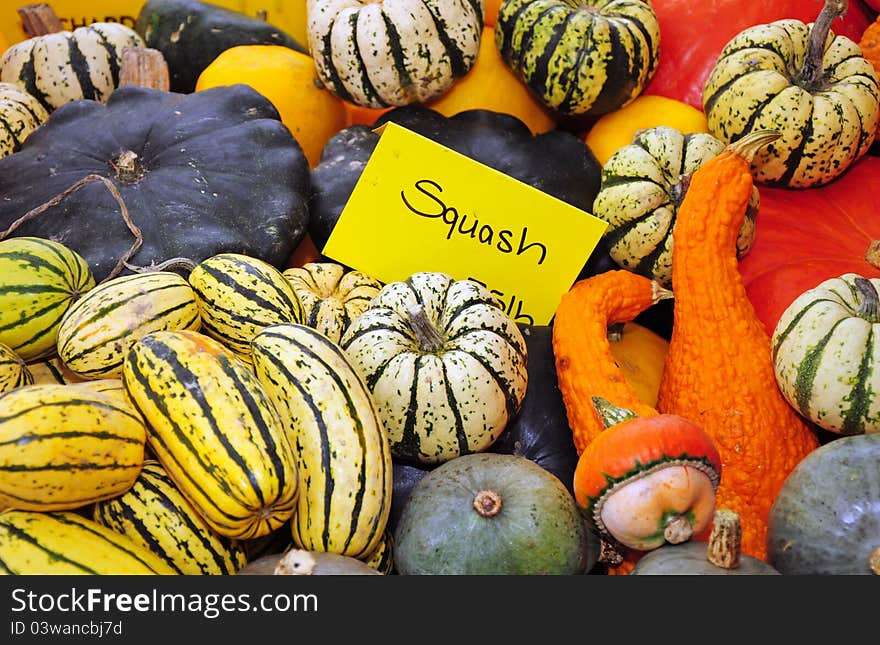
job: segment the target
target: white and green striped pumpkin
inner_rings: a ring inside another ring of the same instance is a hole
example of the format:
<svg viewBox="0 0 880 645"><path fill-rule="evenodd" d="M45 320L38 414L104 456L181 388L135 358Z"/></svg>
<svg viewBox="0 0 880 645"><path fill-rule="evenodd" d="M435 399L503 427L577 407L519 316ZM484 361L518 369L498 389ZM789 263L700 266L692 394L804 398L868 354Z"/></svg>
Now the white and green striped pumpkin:
<svg viewBox="0 0 880 645"><path fill-rule="evenodd" d="M0 81L19 84L49 112L71 101L82 99L89 99L105 102L118 85L122 52L125 47L145 47L143 39L132 29L121 24L99 22L70 31L62 31L33 37L13 45L5 51L0 59Z"/></svg>
<svg viewBox="0 0 880 645"><path fill-rule="evenodd" d="M484 0L333 0L307 0L309 50L315 62L319 77L327 89L347 101L367 107L376 108L426 102L448 90L455 81L471 69L478 53L483 26Z"/></svg>
<svg viewBox="0 0 880 645"><path fill-rule="evenodd" d="M503 0L495 25L496 44L505 63L549 107L563 114L587 114L596 116L613 111L627 104L640 95L654 74L659 60L660 29L657 17L650 3L642 0L584 0L578 3L567 0Z"/></svg>
<svg viewBox="0 0 880 645"><path fill-rule="evenodd" d="M7 156L17 151L28 136L48 118L48 112L34 97L25 91L20 85L13 83L0 82L0 158Z"/></svg>
<svg viewBox="0 0 880 645"><path fill-rule="evenodd" d="M457 280L441 272L419 272L404 280L386 284L363 314L351 323L340 344L370 389L391 442L392 456L425 463L441 463L463 454L479 452L491 446L520 408L527 384L527 350L521 331L486 288L471 280Z"/></svg>
<svg viewBox="0 0 880 645"><path fill-rule="evenodd" d="M852 272L824 281L796 298L782 314L772 335L772 353L776 378L783 395L801 414L826 430L845 435L880 432L880 303L878 297L880 278L867 279Z"/></svg>
<svg viewBox="0 0 880 645"><path fill-rule="evenodd" d="M761 149L752 161L752 174L762 184L801 188L823 185L834 179L868 151L874 140L880 113L880 81L872 64L864 58L858 44L843 35L835 35L828 27L847 3L829 0L815 23L805 24L792 18L756 25L741 32L725 45L704 86L702 101L710 132L726 143L737 141L750 132L762 129L776 130L782 135L780 139Z"/></svg>
<svg viewBox="0 0 880 645"><path fill-rule="evenodd" d="M686 194L691 175L701 166L724 150L725 144L711 135L704 133L685 134L673 127L660 126L636 132L632 143L617 150L603 166L600 188L593 205L593 214L609 223L604 235L609 244L609 254L620 267L656 280L668 289L672 287L673 232L678 210ZM737 240L737 254L740 258L747 253L754 239L759 202L758 188L754 187Z"/></svg>

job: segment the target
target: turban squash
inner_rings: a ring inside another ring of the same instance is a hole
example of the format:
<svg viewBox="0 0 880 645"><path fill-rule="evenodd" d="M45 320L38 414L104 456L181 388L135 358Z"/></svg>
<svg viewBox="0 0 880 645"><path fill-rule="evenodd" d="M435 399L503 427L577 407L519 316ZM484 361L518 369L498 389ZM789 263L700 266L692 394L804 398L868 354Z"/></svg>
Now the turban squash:
<svg viewBox="0 0 880 645"><path fill-rule="evenodd" d="M269 101L248 86L234 85L186 95L132 86L118 89L106 103L84 100L63 105L31 135L17 154L0 159L0 186L5 187L0 207L0 230L92 174L113 182L135 225L141 228L144 243L130 261L142 266L184 256L197 263L220 252L238 252L282 267L304 233L308 217L307 204L309 169L305 156ZM16 230L14 234L55 239L85 257L97 281L109 276L118 260L132 247L133 236L120 214L121 206L99 181L86 184Z"/></svg>

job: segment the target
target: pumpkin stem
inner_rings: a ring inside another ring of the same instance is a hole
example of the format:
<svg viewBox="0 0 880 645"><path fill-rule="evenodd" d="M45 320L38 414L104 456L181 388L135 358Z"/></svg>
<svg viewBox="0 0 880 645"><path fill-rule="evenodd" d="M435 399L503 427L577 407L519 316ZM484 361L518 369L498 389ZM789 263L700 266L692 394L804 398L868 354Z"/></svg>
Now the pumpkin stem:
<svg viewBox="0 0 880 645"><path fill-rule="evenodd" d="M742 530L740 516L732 510L722 508L716 511L713 520L713 527L709 538L707 550L707 559L716 566L727 569L735 568L739 563L741 551Z"/></svg>
<svg viewBox="0 0 880 645"><path fill-rule="evenodd" d="M877 268L880 269L880 240L872 240L869 245L865 255L865 259L868 263Z"/></svg>
<svg viewBox="0 0 880 645"><path fill-rule="evenodd" d="M430 353L438 351L443 348L445 342L442 336L438 332L433 324L429 321L423 305L418 304L408 309L410 326L415 334L417 340L421 351Z"/></svg>
<svg viewBox="0 0 880 645"><path fill-rule="evenodd" d="M872 572L876 575L880 575L880 547L875 547L871 552L869 558L869 562Z"/></svg>
<svg viewBox="0 0 880 645"><path fill-rule="evenodd" d="M29 39L31 38L60 32L64 30L62 23L49 4L43 3L37 3L24 6L17 9L22 25L23 30Z"/></svg>
<svg viewBox="0 0 880 645"><path fill-rule="evenodd" d="M729 144L726 149L750 163L760 149L772 142L781 137L780 133L774 130L766 129L761 129L750 132L736 141Z"/></svg>
<svg viewBox="0 0 880 645"><path fill-rule="evenodd" d="M634 418L638 416L634 411L620 407L601 397L597 396L592 397L593 406L601 419L603 424L606 429L623 421Z"/></svg>
<svg viewBox="0 0 880 645"><path fill-rule="evenodd" d="M182 269L191 274L198 264L189 258L181 257L174 257L157 264L155 263L145 266L139 266L131 264L127 262L124 263L125 268L136 273L147 273L165 271L172 271L178 269Z"/></svg>
<svg viewBox="0 0 880 645"><path fill-rule="evenodd" d="M141 47L125 47L122 52L120 66L118 87L136 86L168 91L170 86L170 79L168 66L161 51L156 49Z"/></svg>
<svg viewBox="0 0 880 645"><path fill-rule="evenodd" d="M845 15L848 9L848 0L826 0L824 5L811 30L803 65L800 74L800 86L809 91L815 90L822 74L823 68L823 61L826 42L832 22L836 19Z"/></svg>
<svg viewBox="0 0 880 645"><path fill-rule="evenodd" d="M693 528L691 522L683 515L678 515L671 518L666 524L664 528L664 539L671 544L679 544L687 541L693 536Z"/></svg>
<svg viewBox="0 0 880 645"><path fill-rule="evenodd" d="M125 150L109 162L114 169L116 174L116 178L124 182L129 183L136 182L144 176L145 172L137 154L130 150Z"/></svg>
<svg viewBox="0 0 880 645"><path fill-rule="evenodd" d="M880 322L880 302L878 302L878 293L875 287L871 281L863 277L859 276L854 279L854 283L862 298L857 310L856 314L860 317L871 323L875 323Z"/></svg>
<svg viewBox="0 0 880 645"><path fill-rule="evenodd" d="M488 490L483 490L476 495L473 501L473 506L479 515L486 518L493 517L499 514L503 505L502 497L496 492Z"/></svg>

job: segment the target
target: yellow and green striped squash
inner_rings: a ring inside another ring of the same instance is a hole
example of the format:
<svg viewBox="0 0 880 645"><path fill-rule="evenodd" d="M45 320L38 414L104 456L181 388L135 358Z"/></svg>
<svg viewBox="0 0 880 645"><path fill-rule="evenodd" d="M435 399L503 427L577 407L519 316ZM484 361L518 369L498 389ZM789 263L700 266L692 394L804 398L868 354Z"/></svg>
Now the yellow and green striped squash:
<svg viewBox="0 0 880 645"><path fill-rule="evenodd" d="M87 263L80 255L60 243L36 237L13 237L0 241L0 342L7 345L28 363L55 355L58 328L64 314L74 301L95 286L95 280Z"/></svg>
<svg viewBox="0 0 880 645"><path fill-rule="evenodd" d="M774 330L771 347L776 379L786 400L806 418L827 430L842 435L852 435L880 432L880 295L880 280L849 273L824 281L796 298L782 314Z"/></svg>
<svg viewBox="0 0 880 645"><path fill-rule="evenodd" d="M153 553L120 534L74 512L41 512L8 510L0 513L0 574L9 575L172 575L176 572Z"/></svg>
<svg viewBox="0 0 880 645"><path fill-rule="evenodd" d="M381 538L389 517L392 488L392 468L389 442L369 391L339 346L312 328L302 325L284 324L269 326L258 333L252 343L254 371L281 416L296 456L301 486L296 512L291 521L293 541L302 549L335 553L360 558L372 552Z"/></svg>
<svg viewBox="0 0 880 645"><path fill-rule="evenodd" d="M337 343L350 323L365 310L371 299L378 293L382 286L381 282L357 270L348 270L343 266L334 262L313 262L284 270L283 275L289 281L302 307L302 323L315 329Z"/></svg>
<svg viewBox="0 0 880 645"><path fill-rule="evenodd" d="M653 76L659 60L660 42L660 25L650 2L643 0L584 0L578 3L567 0L505 0L501 4L495 26L496 45L505 63L535 94L546 105L562 114L599 116L623 107L640 95Z"/></svg>
<svg viewBox="0 0 880 645"><path fill-rule="evenodd" d="M246 361L250 361L250 341L257 332L268 325L283 323L300 323L302 319L302 308L290 284L280 271L266 262L246 255L231 253L223 253L211 257L198 264L190 274L188 280L195 293L201 315L203 333L219 341Z"/></svg>
<svg viewBox="0 0 880 645"><path fill-rule="evenodd" d="M93 511L95 521L128 537L134 542L156 554L180 575L232 575L247 563L243 544L219 535L211 528L180 492L174 483L157 461L147 460L133 487L119 497L96 504Z"/></svg>
<svg viewBox="0 0 880 645"><path fill-rule="evenodd" d="M281 419L272 402L248 366L218 342L198 331L153 331L132 344L123 366L123 379L129 397L148 423L148 445L178 488L218 534L235 539L248 539L271 533L287 521L294 512L299 491L297 467L292 448Z"/></svg>
<svg viewBox="0 0 880 645"><path fill-rule="evenodd" d="M393 571L394 567L393 554L393 534L387 527L382 538L374 551L363 558L364 562L384 575L390 575Z"/></svg>
<svg viewBox="0 0 880 645"><path fill-rule="evenodd" d="M45 384L19 387L0 396L0 501L12 508L41 511L74 509L121 494L130 488L140 472L144 458L146 431L143 420L130 405L113 397L73 385Z"/></svg>
<svg viewBox="0 0 880 645"><path fill-rule="evenodd" d="M50 358L27 363L27 367L33 378L34 384L70 384L83 382L87 380L73 372L65 366L63 362L57 355Z"/></svg>
<svg viewBox="0 0 880 645"><path fill-rule="evenodd" d="M198 305L193 290L184 278L170 271L156 271L114 278L95 287L71 306L63 317L58 331L57 344L58 355L69 369L88 380L121 377L123 361L129 347L139 338L152 331L167 330L199 329L201 322Z"/></svg>
<svg viewBox="0 0 880 645"><path fill-rule="evenodd" d="M6 83L0 82L0 158L18 151L28 136L42 124L48 117L48 113L40 103L20 86L14 83Z"/></svg>
<svg viewBox="0 0 880 645"><path fill-rule="evenodd" d="M24 361L10 348L0 342L0 394L22 386L32 384L34 380L33 376Z"/></svg>

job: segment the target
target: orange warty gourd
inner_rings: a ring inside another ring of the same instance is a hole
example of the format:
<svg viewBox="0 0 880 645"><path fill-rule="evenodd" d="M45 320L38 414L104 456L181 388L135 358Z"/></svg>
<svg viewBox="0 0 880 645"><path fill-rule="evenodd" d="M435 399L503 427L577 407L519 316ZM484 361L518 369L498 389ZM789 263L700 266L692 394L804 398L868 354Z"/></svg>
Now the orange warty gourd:
<svg viewBox="0 0 880 645"><path fill-rule="evenodd" d="M868 25L862 34L858 44L862 51L864 58L870 62L876 71L880 74L880 15L878 15L874 22Z"/></svg>
<svg viewBox="0 0 880 645"><path fill-rule="evenodd" d="M674 233L673 283L675 287L674 324L658 400L658 411L683 416L700 426L711 436L721 456L724 475L717 493L717 505L736 511L743 523L743 553L765 560L768 512L786 477L805 456L819 446L813 430L783 398L774 377L770 338L747 296L736 260L736 239L754 183L748 167L755 150L775 139L777 134L760 130L733 144L694 173L686 196L680 207Z"/></svg>
<svg viewBox="0 0 880 645"><path fill-rule="evenodd" d="M587 445L606 428L593 404L592 397L600 397L619 407L629 409L642 418L658 414L657 410L643 402L617 365L607 335L609 324L631 321L640 313L671 293L649 278L624 270L613 270L592 276L578 282L564 295L556 312L553 325L553 346L559 385L577 453L581 454Z"/></svg>

